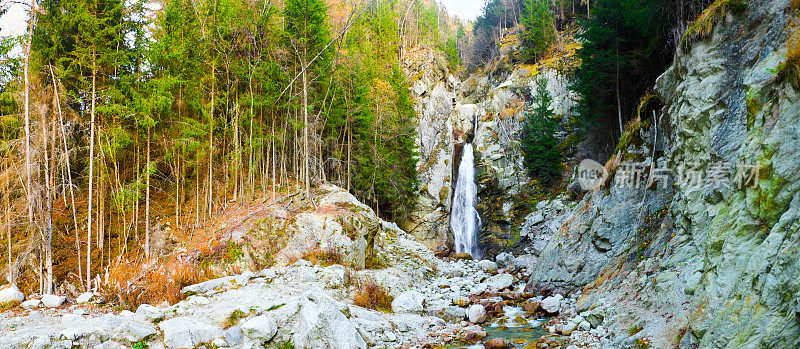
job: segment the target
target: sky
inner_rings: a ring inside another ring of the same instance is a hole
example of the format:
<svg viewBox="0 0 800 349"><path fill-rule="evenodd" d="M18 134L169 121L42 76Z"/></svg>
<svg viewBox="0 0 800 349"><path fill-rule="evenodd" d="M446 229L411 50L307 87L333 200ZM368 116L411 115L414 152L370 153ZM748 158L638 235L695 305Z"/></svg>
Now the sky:
<svg viewBox="0 0 800 349"><path fill-rule="evenodd" d="M481 12L483 6L484 0L440 0L440 2L444 4L449 14L458 16L462 20L474 20Z"/></svg>

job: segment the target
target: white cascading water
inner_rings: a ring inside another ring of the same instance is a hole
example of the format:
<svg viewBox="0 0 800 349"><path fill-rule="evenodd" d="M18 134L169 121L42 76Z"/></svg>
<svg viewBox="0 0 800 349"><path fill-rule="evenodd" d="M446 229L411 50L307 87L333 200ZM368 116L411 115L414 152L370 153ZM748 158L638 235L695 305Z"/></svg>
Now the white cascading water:
<svg viewBox="0 0 800 349"><path fill-rule="evenodd" d="M477 235L480 228L480 220L479 215L476 209L477 197L477 185L475 182L475 175L473 147L471 143L464 144L462 159L459 168L457 181L453 200L450 224L455 238L455 243L456 253L468 253L476 259L481 258Z"/></svg>

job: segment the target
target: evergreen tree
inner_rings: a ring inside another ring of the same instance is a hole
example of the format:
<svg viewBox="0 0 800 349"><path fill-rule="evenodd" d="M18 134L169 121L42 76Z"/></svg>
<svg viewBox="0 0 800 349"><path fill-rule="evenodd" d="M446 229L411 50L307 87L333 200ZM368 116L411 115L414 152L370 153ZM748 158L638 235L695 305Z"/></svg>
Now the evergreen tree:
<svg viewBox="0 0 800 349"><path fill-rule="evenodd" d="M547 0L525 0L523 9L522 22L525 28L522 35L523 47L523 55L526 61L530 62L534 62L543 57L547 52L555 37L555 25L553 17L550 11L550 7Z"/></svg>
<svg viewBox="0 0 800 349"><path fill-rule="evenodd" d="M578 54L582 62L575 75L571 88L581 96L578 105L578 110L585 127L593 127L611 135L620 134L625 120L631 117L642 92L653 86L655 80L669 63L671 58L670 44L666 37L667 29L674 24L670 11L664 9L661 2L654 0L599 0L593 3L591 18L582 22L583 32L578 36L584 43Z"/></svg>
<svg viewBox="0 0 800 349"><path fill-rule="evenodd" d="M546 80L539 79L534 102L535 107L532 113L526 114L521 136L521 146L524 157L524 164L529 176L538 180L544 185L555 185L561 178L562 163L558 148L558 139L554 136L557 122L554 118L554 113L550 106L552 98L546 88Z"/></svg>

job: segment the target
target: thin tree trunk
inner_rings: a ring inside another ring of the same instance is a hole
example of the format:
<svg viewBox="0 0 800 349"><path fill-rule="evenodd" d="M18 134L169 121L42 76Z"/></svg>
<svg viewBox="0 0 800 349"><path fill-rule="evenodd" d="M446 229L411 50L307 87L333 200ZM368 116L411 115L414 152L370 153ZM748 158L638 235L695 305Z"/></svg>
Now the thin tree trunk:
<svg viewBox="0 0 800 349"><path fill-rule="evenodd" d="M94 53L93 49L92 87L92 94L90 114L91 115L90 130L90 146L89 173L88 204L87 227L87 254L86 258L87 284L87 289L91 289L91 249L92 227L93 222L92 217L93 201L94 169L95 157L94 159L95 137L95 121L96 87L96 71Z"/></svg>
<svg viewBox="0 0 800 349"><path fill-rule="evenodd" d="M79 281L82 287L84 282L81 263L82 262L79 229L75 201L73 180L71 174L71 165L69 155L69 151L67 143L67 135L65 125L64 127L63 115L60 104L60 100L57 83L52 66L49 67L53 83L58 115L59 115L59 123L62 135L62 144L64 148L66 171L68 181L67 185L69 189L71 204L71 208L73 219L73 228L75 232L76 249L78 254L77 259L78 263L76 263L78 268Z"/></svg>
<svg viewBox="0 0 800 349"><path fill-rule="evenodd" d="M212 86L209 119L209 143L208 150L209 148L208 161L208 168L207 205L207 216L209 219L212 213L213 195L213 159L214 119L214 108L215 86L215 63L212 63L211 77L212 81Z"/></svg>
<svg viewBox="0 0 800 349"><path fill-rule="evenodd" d="M45 292L48 294L53 294L53 270L52 247L52 223L51 172L50 158L47 144L49 139L48 128L48 124L44 119L44 115L41 120L43 143L42 141L45 169L45 202L46 206L45 219L45 240L45 264L47 272Z"/></svg>
<svg viewBox="0 0 800 349"><path fill-rule="evenodd" d="M145 169L146 177L146 187L145 220L145 256L148 260L150 257L151 241L150 243L151 235L150 208L150 194L151 186L150 181L151 173L150 169L151 163L151 127L148 126L147 135L147 148L146 161L147 165Z"/></svg>
<svg viewBox="0 0 800 349"><path fill-rule="evenodd" d="M24 124L25 134L26 190L28 205L28 228L31 229L34 219L34 204L33 199L32 176L31 144L30 99L29 92L30 88L29 73L30 55L32 36L32 28L34 5L35 1L31 0L31 12L28 27L29 34L26 48L24 66Z"/></svg>
<svg viewBox="0 0 800 349"><path fill-rule="evenodd" d="M308 84L305 64L304 64L302 80L303 86L303 109L304 125L303 123L304 131L303 137L304 151L304 161L303 165L304 173L304 185L306 197L310 197L310 160L308 134L309 125L308 124Z"/></svg>

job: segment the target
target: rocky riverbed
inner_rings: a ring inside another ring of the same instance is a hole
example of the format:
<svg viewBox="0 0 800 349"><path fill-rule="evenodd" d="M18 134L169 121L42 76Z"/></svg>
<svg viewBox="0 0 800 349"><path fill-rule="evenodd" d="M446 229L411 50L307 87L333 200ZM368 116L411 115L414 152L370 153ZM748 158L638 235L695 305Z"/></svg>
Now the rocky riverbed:
<svg viewBox="0 0 800 349"><path fill-rule="evenodd" d="M531 339L492 336L517 327L522 334L538 330L554 335L553 339L538 339L537 343L561 344L564 348L571 342L584 346L599 347L600 339L608 335L602 326L602 318L585 312L580 315L575 307L578 294L545 296L524 292L524 281L533 256L514 257L504 253L496 261L437 260L437 272L424 281L408 285L394 297L391 313L356 307L349 296L354 286L348 279L377 272L365 271L353 274L340 265L322 266L301 260L289 265L212 280L184 288L185 300L173 305L141 305L135 312L119 311L102 304L102 298L87 294L77 299L60 298L58 302L39 301L41 297L33 297L21 306L0 315L0 347L17 348L125 347L176 348L211 347L274 347L353 348L468 347L499 347L536 345Z"/></svg>

